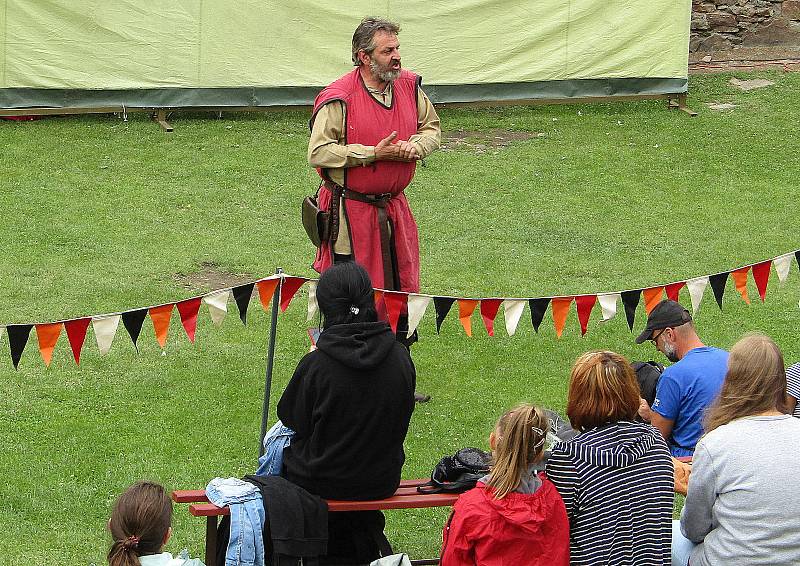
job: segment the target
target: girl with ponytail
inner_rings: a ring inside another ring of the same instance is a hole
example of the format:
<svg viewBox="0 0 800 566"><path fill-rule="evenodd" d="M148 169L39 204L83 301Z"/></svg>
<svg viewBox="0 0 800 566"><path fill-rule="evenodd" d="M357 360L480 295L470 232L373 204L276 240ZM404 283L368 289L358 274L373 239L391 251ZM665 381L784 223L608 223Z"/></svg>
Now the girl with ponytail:
<svg viewBox="0 0 800 566"><path fill-rule="evenodd" d="M501 416L489 437L493 463L489 474L480 480L474 488L460 496L444 529L441 566L486 566L510 564L567 566L569 562L569 525L564 504L555 487L543 473L536 475L534 467L543 457L546 437L550 426L548 417L544 409L528 404L522 404Z"/></svg>
<svg viewBox="0 0 800 566"><path fill-rule="evenodd" d="M175 558L169 553L161 551L171 536L172 502L161 485L150 482L138 482L126 490L116 501L108 525L113 541L107 557L109 566L203 566L199 560L192 560L183 556Z"/></svg>

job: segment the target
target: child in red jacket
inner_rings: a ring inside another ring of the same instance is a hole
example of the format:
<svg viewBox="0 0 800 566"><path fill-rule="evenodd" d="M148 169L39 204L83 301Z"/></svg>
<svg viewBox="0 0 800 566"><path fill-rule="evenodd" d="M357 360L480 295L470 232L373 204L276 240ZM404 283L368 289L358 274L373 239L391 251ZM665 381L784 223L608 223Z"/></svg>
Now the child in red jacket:
<svg viewBox="0 0 800 566"><path fill-rule="evenodd" d="M549 422L545 410L528 404L523 404L504 414L499 420L489 439L493 457L493 465L489 474L480 480L475 488L459 496L444 530L440 566L498 566L505 565L534 566L569 566L569 524L564 504L554 485L542 473L536 475L533 469L535 463L542 458Z"/></svg>

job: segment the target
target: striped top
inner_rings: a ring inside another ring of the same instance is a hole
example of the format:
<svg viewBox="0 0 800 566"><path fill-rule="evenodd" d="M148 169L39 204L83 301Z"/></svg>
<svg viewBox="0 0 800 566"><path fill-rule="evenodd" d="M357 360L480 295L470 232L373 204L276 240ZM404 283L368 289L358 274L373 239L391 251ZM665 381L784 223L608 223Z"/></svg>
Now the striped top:
<svg viewBox="0 0 800 566"><path fill-rule="evenodd" d="M570 522L570 552L572 565L655 566L669 566L673 503L673 466L667 443L653 426L621 420L616 423L594 428L579 434L571 442L559 442L553 448L546 470L547 476L556 486L564 501Z"/></svg>
<svg viewBox="0 0 800 566"><path fill-rule="evenodd" d="M787 393L793 397L798 401L793 411L792 416L800 418L800 362L793 364L786 369L787 389Z"/></svg>

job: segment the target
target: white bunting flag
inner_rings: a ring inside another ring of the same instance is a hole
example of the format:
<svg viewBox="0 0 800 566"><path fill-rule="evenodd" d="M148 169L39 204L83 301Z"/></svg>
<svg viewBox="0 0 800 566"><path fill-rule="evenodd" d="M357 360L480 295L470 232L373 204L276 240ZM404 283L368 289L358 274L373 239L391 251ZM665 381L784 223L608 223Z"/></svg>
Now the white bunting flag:
<svg viewBox="0 0 800 566"><path fill-rule="evenodd" d="M202 300L208 305L211 318L213 323L217 326L221 325L227 313L227 303L231 293L230 289L226 289L224 290L216 291L204 296Z"/></svg>
<svg viewBox="0 0 800 566"><path fill-rule="evenodd" d="M773 264L776 270L780 282L782 283L786 281L788 277L792 263L795 257L794 253L790 253L778 257L773 260Z"/></svg>
<svg viewBox="0 0 800 566"><path fill-rule="evenodd" d="M316 296L317 281L309 281L307 288L308 294L308 308L307 321L311 321L316 314L318 310L318 304Z"/></svg>
<svg viewBox="0 0 800 566"><path fill-rule="evenodd" d="M698 311L706 288L709 282L709 277L707 276L691 279L686 282L686 285L689 291L693 310L693 315Z"/></svg>
<svg viewBox="0 0 800 566"><path fill-rule="evenodd" d="M432 300L433 297L409 294L407 307L408 313L408 327L407 338L411 336L419 324L428 306Z"/></svg>
<svg viewBox="0 0 800 566"><path fill-rule="evenodd" d="M105 316L92 317L92 324L100 354L105 355L109 352L119 324L121 317L120 315L111 315Z"/></svg>
<svg viewBox="0 0 800 566"><path fill-rule="evenodd" d="M602 320L607 321L615 317L617 310L617 303L621 296L619 293L610 293L608 294L604 294L598 295L598 301L600 304L602 311Z"/></svg>
<svg viewBox="0 0 800 566"><path fill-rule="evenodd" d="M527 301L523 299L507 299L503 301L505 323L507 332L509 336L513 336L515 333L521 316Z"/></svg>
<svg viewBox="0 0 800 566"><path fill-rule="evenodd" d="M5 326L0 326L0 342L2 339L3 335L5 331Z"/></svg>

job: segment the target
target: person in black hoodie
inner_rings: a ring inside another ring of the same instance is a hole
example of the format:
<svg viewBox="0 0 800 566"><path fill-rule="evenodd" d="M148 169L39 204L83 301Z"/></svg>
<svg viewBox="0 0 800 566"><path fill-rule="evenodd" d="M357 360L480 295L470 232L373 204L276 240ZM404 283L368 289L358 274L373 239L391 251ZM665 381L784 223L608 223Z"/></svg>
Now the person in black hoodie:
<svg viewBox="0 0 800 566"><path fill-rule="evenodd" d="M317 349L307 354L299 363L277 406L278 418L295 433L283 454L283 477L324 499L357 500L381 499L391 496L399 485L405 455L403 445L414 406L415 369L407 348L397 341L388 323L377 321L372 285L366 270L355 262L335 264L324 272L319 281L316 294L323 320L323 330L317 342ZM345 513L329 513L329 555L350 557L355 562L369 562L390 550L382 533L384 521L381 512Z"/></svg>

